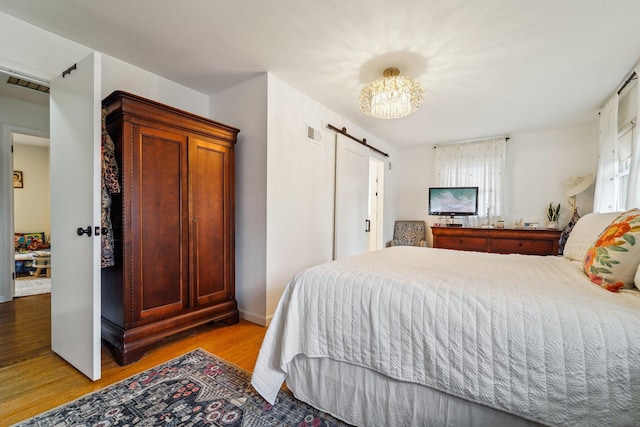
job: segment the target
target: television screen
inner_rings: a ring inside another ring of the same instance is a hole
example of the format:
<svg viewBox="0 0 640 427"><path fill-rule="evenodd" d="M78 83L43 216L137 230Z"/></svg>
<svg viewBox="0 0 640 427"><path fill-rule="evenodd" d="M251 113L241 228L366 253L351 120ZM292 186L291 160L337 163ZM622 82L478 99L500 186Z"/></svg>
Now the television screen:
<svg viewBox="0 0 640 427"><path fill-rule="evenodd" d="M429 188L429 215L448 216L473 216L478 214L478 187L438 187L436 188Z"/></svg>

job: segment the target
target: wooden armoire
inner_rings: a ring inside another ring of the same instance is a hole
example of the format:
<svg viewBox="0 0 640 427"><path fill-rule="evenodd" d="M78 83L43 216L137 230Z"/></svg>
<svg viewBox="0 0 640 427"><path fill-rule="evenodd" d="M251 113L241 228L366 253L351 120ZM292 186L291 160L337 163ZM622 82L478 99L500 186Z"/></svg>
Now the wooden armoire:
<svg viewBox="0 0 640 427"><path fill-rule="evenodd" d="M239 130L193 114L121 91L116 91L103 100L107 130L115 146L115 154L120 170L121 194L112 194L111 213L114 242L115 266L102 268L102 336L119 364L129 364L139 359L149 346L171 335L208 322L221 321L231 324L239 322L239 315L235 298L234 225L234 147Z"/></svg>

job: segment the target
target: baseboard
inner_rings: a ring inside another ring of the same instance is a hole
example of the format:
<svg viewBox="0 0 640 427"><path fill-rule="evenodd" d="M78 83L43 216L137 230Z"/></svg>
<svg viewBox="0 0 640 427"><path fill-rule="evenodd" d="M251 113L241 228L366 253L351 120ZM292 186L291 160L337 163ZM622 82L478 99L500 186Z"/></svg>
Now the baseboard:
<svg viewBox="0 0 640 427"><path fill-rule="evenodd" d="M269 317L260 316L254 313L249 312L239 309L239 314L241 319L263 326L269 326L273 315L267 316Z"/></svg>

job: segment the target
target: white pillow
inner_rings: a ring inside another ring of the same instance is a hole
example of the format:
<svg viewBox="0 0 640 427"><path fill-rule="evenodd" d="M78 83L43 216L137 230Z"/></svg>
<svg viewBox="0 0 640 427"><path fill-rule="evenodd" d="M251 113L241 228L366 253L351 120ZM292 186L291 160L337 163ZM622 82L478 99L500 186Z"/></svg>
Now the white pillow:
<svg viewBox="0 0 640 427"><path fill-rule="evenodd" d="M634 282L637 289L640 289L640 265L639 265L634 278Z"/></svg>
<svg viewBox="0 0 640 427"><path fill-rule="evenodd" d="M563 250L563 256L571 260L583 261L587 251L598 237L621 212L613 212L611 213L589 213L579 219L570 234Z"/></svg>

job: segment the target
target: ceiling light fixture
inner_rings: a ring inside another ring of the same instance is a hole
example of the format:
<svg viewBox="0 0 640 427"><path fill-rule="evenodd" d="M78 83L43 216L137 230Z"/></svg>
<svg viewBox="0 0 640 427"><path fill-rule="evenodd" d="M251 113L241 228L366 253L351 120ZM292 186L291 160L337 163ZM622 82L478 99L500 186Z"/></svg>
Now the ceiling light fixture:
<svg viewBox="0 0 640 427"><path fill-rule="evenodd" d="M423 102L424 96L424 89L420 83L403 76L399 76L400 72L398 68L392 67L385 70L383 74L384 77L368 84L362 90L360 96L360 107L363 112L368 115L376 118L389 119L395 119L404 117L416 111Z"/></svg>

